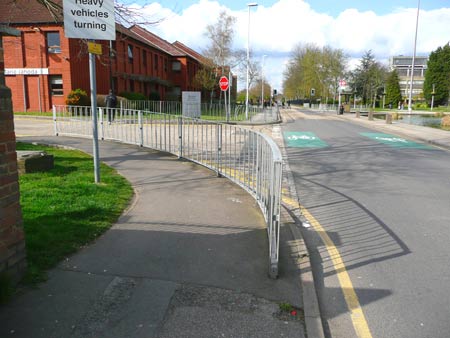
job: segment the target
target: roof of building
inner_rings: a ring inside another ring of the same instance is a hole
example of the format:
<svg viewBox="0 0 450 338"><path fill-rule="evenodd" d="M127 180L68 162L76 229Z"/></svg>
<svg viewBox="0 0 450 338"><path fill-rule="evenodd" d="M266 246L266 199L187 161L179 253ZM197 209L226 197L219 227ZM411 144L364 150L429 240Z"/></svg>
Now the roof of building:
<svg viewBox="0 0 450 338"><path fill-rule="evenodd" d="M0 0L0 24L9 25L49 24L53 23L62 25L63 21L62 4L63 0ZM135 25L128 28L116 22L116 31L131 38L160 50L174 57L184 57L188 56L193 59L201 63L206 63L205 57L178 41L171 43L165 40L141 26ZM47 8L44 4L53 5L53 16L51 9Z"/></svg>
<svg viewBox="0 0 450 338"><path fill-rule="evenodd" d="M58 23L63 22L62 9L62 0L41 1L33 0L0 0L0 23L7 24L19 24L42 23ZM51 9L42 4L46 2L49 6L54 3L53 12L56 16L52 15Z"/></svg>
<svg viewBox="0 0 450 338"><path fill-rule="evenodd" d="M147 43L154 46L159 49L164 51L170 55L175 57L180 56L186 56L185 52L179 49L172 44L156 35L148 31L142 27L137 25L133 25L128 29L132 32L137 35Z"/></svg>
<svg viewBox="0 0 450 338"><path fill-rule="evenodd" d="M179 49L183 51L192 58L196 60L201 63L204 63L206 58L199 53L185 45L179 41L175 41L172 45Z"/></svg>

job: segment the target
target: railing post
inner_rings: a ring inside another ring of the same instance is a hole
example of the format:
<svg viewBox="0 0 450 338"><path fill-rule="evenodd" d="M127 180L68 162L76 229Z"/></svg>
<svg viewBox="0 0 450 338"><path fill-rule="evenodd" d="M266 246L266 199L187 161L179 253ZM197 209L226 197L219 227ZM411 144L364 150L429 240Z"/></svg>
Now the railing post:
<svg viewBox="0 0 450 338"><path fill-rule="evenodd" d="M221 164L222 158L221 160L222 144L222 126L221 124L217 124L216 127L216 133L217 153L217 177L221 177Z"/></svg>
<svg viewBox="0 0 450 338"><path fill-rule="evenodd" d="M183 157L183 120L181 116L179 117L178 118L178 130L179 148L179 155L178 157L179 159Z"/></svg>
<svg viewBox="0 0 450 338"><path fill-rule="evenodd" d="M262 152L260 138L258 135L257 139L257 143L256 148L257 148L256 161L256 195L258 200L262 199L261 198L260 196L261 188L260 186L261 182L261 168L262 156Z"/></svg>
<svg viewBox="0 0 450 338"><path fill-rule="evenodd" d="M143 129L142 112L140 109L138 112L138 118L139 134L140 146L143 147L144 141Z"/></svg>
<svg viewBox="0 0 450 338"><path fill-rule="evenodd" d="M54 132L57 137L58 135L57 122L56 107L54 104L52 107L53 116Z"/></svg>
<svg viewBox="0 0 450 338"><path fill-rule="evenodd" d="M269 276L274 279L278 277L279 249L281 206L281 195L282 167L282 163L277 161L272 164L273 175L271 179L270 190L270 196L268 220L269 232L269 253L270 257Z"/></svg>
<svg viewBox="0 0 450 338"><path fill-rule="evenodd" d="M101 140L104 140L104 124L103 115L103 111L101 107L99 107L98 110L100 125L101 129L100 127Z"/></svg>

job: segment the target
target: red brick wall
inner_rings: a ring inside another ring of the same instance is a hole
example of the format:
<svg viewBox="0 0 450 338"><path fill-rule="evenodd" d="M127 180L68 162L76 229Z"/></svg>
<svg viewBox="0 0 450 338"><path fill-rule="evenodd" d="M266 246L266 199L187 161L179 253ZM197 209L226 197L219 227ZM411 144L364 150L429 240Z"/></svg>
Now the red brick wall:
<svg viewBox="0 0 450 338"><path fill-rule="evenodd" d="M69 39L64 38L64 32L62 27L57 25L41 25L38 29L34 30L31 26L15 27L23 32L20 37L4 37L5 63L6 68L49 68L49 75L25 75L6 76L6 85L10 88L13 93L13 111L19 112L26 111L50 111L53 104L60 105L65 105L65 100L71 89L71 75L70 66ZM46 37L47 32L60 32L61 53L54 54L50 53L46 53L47 46ZM63 95L55 96L50 95L49 82L50 75L62 75L64 92Z"/></svg>
<svg viewBox="0 0 450 338"><path fill-rule="evenodd" d="M19 201L19 189L17 167L17 159L15 138L12 109L11 100L11 91L5 86L3 62L3 52L0 34L0 273L6 273L11 277L13 282L17 282L24 273L26 268L24 235L22 227L22 216Z"/></svg>

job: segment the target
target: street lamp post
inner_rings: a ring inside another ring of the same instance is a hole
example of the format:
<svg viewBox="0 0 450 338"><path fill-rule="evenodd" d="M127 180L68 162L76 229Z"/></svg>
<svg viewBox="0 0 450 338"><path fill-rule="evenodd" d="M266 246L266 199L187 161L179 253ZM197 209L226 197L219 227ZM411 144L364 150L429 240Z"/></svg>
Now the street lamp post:
<svg viewBox="0 0 450 338"><path fill-rule="evenodd" d="M264 108L264 65L265 57L268 55L263 55L262 59L261 68L261 108L265 109Z"/></svg>
<svg viewBox="0 0 450 338"><path fill-rule="evenodd" d="M251 7L255 7L259 5L256 3L249 3L248 5L247 3L248 9L248 21L247 50L247 58L246 63L247 61L246 70L246 97L245 114L247 120L248 118L249 98L249 77L250 47L249 48L250 41L249 43L250 37L250 11Z"/></svg>
<svg viewBox="0 0 450 338"><path fill-rule="evenodd" d="M412 62L412 66L410 83L408 105L408 112L411 113L412 109L412 95L413 87L414 71L416 52L417 38L418 30L418 26L420 7L420 0L418 0L417 13L416 22L415 37L414 44L414 48Z"/></svg>

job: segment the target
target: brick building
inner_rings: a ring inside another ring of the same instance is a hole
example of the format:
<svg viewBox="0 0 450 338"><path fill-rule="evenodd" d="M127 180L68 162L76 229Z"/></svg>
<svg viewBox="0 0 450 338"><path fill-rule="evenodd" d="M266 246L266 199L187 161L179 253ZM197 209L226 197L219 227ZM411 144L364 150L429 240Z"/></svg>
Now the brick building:
<svg viewBox="0 0 450 338"><path fill-rule="evenodd" d="M6 84L12 89L13 111L50 111L53 105L64 105L67 96L71 90L80 88L90 93L88 52L85 40L65 38L62 16L52 17L47 9L33 0L17 0L11 4L5 1L0 2L0 22L22 31L20 37L4 37ZM102 46L102 54L96 57L97 94L107 94L111 87L117 95L123 92L134 92L141 93L153 100L180 100L182 91L198 91L202 89L194 84L193 79L205 60L201 55L179 42L171 43L159 37L140 26L135 25L129 28L116 24L116 41L99 41Z"/></svg>

